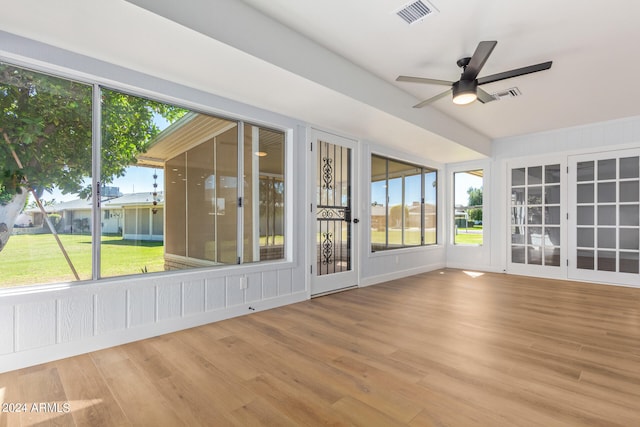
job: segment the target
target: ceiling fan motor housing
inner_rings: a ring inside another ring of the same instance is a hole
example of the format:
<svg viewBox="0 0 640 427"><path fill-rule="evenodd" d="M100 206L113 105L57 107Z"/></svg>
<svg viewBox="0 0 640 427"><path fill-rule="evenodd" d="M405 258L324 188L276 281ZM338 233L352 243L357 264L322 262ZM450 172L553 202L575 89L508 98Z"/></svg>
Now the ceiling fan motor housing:
<svg viewBox="0 0 640 427"><path fill-rule="evenodd" d="M461 104L465 104L471 102L475 100L477 96L477 89L478 83L475 79L473 80L460 80L456 82L452 85L453 99L455 103Z"/></svg>

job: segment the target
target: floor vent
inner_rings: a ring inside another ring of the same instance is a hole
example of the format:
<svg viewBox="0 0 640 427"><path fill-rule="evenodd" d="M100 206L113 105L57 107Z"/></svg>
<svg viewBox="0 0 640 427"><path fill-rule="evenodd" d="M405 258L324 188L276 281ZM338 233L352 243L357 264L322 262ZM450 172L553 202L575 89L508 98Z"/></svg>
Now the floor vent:
<svg viewBox="0 0 640 427"><path fill-rule="evenodd" d="M414 24L421 21L428 16L433 14L438 11L430 4L422 0L418 0L407 4L395 12L399 16L408 24Z"/></svg>
<svg viewBox="0 0 640 427"><path fill-rule="evenodd" d="M521 91L516 87L514 87L498 92L492 93L491 96L492 96L497 100L501 100L501 99L517 97L522 95Z"/></svg>

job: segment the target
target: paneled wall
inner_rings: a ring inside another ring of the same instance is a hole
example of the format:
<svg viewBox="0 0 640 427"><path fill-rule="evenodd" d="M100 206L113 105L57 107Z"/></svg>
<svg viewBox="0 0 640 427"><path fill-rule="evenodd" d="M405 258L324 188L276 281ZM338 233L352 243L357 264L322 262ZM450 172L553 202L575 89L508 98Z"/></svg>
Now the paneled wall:
<svg viewBox="0 0 640 427"><path fill-rule="evenodd" d="M230 268L218 271L194 271L182 274L143 277L126 280L109 280L88 284L77 284L72 286L52 287L47 291L32 292L16 291L14 295L4 295L0 302L0 372L7 371L51 360L173 331L304 300L308 298L303 271L289 263L275 263L270 265Z"/></svg>

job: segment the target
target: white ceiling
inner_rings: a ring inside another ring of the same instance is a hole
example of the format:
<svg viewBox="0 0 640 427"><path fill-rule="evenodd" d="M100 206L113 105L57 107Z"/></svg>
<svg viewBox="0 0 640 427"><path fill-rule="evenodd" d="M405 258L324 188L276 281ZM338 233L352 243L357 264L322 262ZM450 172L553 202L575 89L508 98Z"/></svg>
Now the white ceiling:
<svg viewBox="0 0 640 427"><path fill-rule="evenodd" d="M422 100L443 91L443 87L437 86L394 82L397 76L403 74L455 81L461 75L456 63L459 58L472 55L478 43L483 40L497 40L498 44L479 77L550 60L554 61L551 70L486 85L482 88L491 93L516 86L521 90L523 96L482 105L478 102L468 106L455 106L449 96L434 103L433 107L478 130L492 139L638 115L640 57L636 52L635 45L640 38L640 2L620 0L600 3L581 0L548 0L526 1L502 0L434 0L430 2L440 12L410 26L393 13L400 7L407 4L409 0L330 0L316 1L284 0L242 0L267 14Z"/></svg>
<svg viewBox="0 0 640 427"><path fill-rule="evenodd" d="M1 30L306 121L326 129L339 131L444 163L489 156L491 139L639 115L634 99L640 98L640 86L634 72L640 68L640 56L634 54L634 44L640 37L640 2L617 0L599 5L575 0L526 2L521 0L432 0L440 12L410 27L393 13L405 0L180 0L105 0L101 1L63 0L52 2L23 0L4 7L0 19ZM517 85L523 96L484 104L454 106L447 97L418 111L410 106L447 88L395 82L399 73L455 81L460 76L455 60L472 54L480 40L498 40L498 44L479 76L483 76L553 59L551 70L483 86L489 93Z"/></svg>

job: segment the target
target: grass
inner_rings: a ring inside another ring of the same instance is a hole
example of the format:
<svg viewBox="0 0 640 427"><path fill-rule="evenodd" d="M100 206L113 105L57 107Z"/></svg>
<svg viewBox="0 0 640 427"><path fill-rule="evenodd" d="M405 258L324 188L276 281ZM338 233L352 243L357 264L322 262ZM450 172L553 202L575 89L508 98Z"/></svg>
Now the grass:
<svg viewBox="0 0 640 427"><path fill-rule="evenodd" d="M458 228L457 233L455 236L454 241L455 244L470 245L483 245L483 239L482 226L474 226L476 227L462 228Z"/></svg>
<svg viewBox="0 0 640 427"><path fill-rule="evenodd" d="M421 236L420 230L412 228L405 230L405 238L404 245L409 246L422 244L420 240ZM398 229L389 229L389 245L392 246L396 245L401 246L402 244L402 230ZM371 244L385 244L385 231L377 231L371 230ZM425 231L425 241L430 242L435 241L435 230L430 230Z"/></svg>
<svg viewBox="0 0 640 427"><path fill-rule="evenodd" d="M52 234L40 234L38 235L12 235L7 245L0 253L0 288L43 283L54 283L76 281L74 276ZM162 241L144 241L124 240L119 236L101 236L101 277L108 277L164 271L164 250ZM87 235L69 235L61 234L59 236L81 280L88 280L92 278L91 263L91 237ZM282 245L285 241L283 235L276 235L275 245ZM265 245L266 239L263 235L260 239L260 246ZM269 241L270 245L274 244L270 236Z"/></svg>
<svg viewBox="0 0 640 427"><path fill-rule="evenodd" d="M0 253L0 264L2 273L0 277L0 288L20 285L74 281L74 276L52 234L42 234L38 235L12 235L7 245ZM102 277L109 277L130 274L140 274L144 268L147 272L164 271L163 243L124 240L120 237L108 237L104 236L101 255ZM83 235L59 235L60 239L81 279L86 280L91 279L91 237Z"/></svg>

